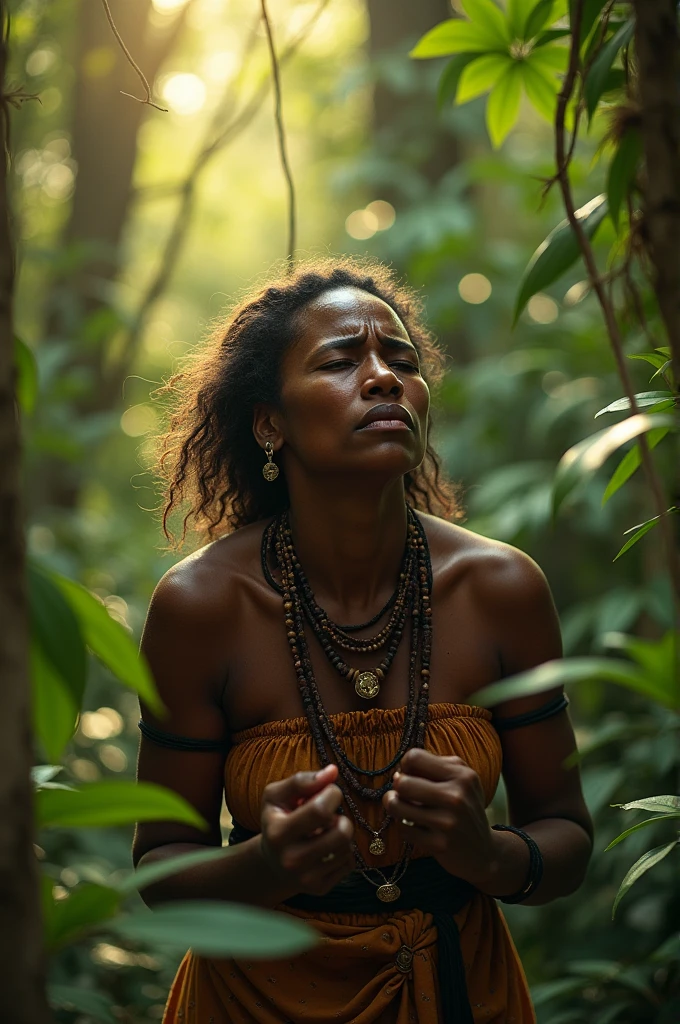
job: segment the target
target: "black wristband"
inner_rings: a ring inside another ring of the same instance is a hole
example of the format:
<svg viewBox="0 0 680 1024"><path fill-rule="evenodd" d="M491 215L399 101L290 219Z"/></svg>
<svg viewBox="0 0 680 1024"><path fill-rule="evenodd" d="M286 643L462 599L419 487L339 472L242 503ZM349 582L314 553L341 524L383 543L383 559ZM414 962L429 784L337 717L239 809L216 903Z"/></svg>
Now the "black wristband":
<svg viewBox="0 0 680 1024"><path fill-rule="evenodd" d="M534 839L521 829L510 825L497 824L492 826L493 830L510 832L520 837L527 845L529 849L529 867L524 886L516 893L502 897L496 897L502 902L508 904L516 904L524 901L534 893L540 883L543 873L543 858L540 850Z"/></svg>

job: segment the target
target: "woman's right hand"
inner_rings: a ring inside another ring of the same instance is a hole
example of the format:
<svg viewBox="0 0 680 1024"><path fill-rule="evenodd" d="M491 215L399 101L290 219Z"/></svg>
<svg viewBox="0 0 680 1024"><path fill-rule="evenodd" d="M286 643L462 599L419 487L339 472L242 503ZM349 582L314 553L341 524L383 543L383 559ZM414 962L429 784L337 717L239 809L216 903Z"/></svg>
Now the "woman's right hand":
<svg viewBox="0 0 680 1024"><path fill-rule="evenodd" d="M337 765L331 764L317 772L299 772L283 780L267 785L264 791L261 814L261 848L264 859L282 880L289 884L294 893L324 895L356 867L351 843L354 829L348 817L337 812L342 800L342 792L334 783L338 773Z"/></svg>

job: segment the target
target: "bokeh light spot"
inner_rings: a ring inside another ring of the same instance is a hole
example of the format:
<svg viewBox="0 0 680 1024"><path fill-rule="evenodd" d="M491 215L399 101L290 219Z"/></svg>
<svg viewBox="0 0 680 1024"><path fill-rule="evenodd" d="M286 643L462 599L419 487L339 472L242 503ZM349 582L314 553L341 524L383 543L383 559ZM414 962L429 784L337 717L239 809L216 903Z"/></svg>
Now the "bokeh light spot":
<svg viewBox="0 0 680 1024"><path fill-rule="evenodd" d="M171 13L184 6L189 0L152 0L152 5L155 11L162 13Z"/></svg>
<svg viewBox="0 0 680 1024"><path fill-rule="evenodd" d="M396 217L396 212L392 204L384 200L376 200L366 205L365 212L372 214L377 218L378 226L377 230L382 231L388 230L394 224Z"/></svg>
<svg viewBox="0 0 680 1024"><path fill-rule="evenodd" d="M156 411L150 406L146 404L140 404L131 407L124 411L120 420L120 425L123 432L131 437L138 437L150 432L156 428L158 419Z"/></svg>
<svg viewBox="0 0 680 1024"><path fill-rule="evenodd" d="M103 707L93 712L84 712L81 717L80 724L80 731L87 737L93 739L107 739L119 735L122 731L124 724L122 717L115 709L108 707Z"/></svg>
<svg viewBox="0 0 680 1024"><path fill-rule="evenodd" d="M190 73L177 73L168 75L162 82L161 89L161 95L173 112L183 116L195 114L203 107L206 99L206 88L202 79L197 75Z"/></svg>
<svg viewBox="0 0 680 1024"><path fill-rule="evenodd" d="M52 68L56 61L57 55L52 48L42 47L33 51L26 60L26 72L32 76L37 76L45 74Z"/></svg>
<svg viewBox="0 0 680 1024"><path fill-rule="evenodd" d="M588 281L582 280L577 282L568 289L564 296L563 302L565 306L570 307L574 306L582 301L586 296L591 288Z"/></svg>
<svg viewBox="0 0 680 1024"><path fill-rule="evenodd" d="M346 232L353 238L359 240L365 240L371 238L379 229L379 222L376 214L366 209L353 211L347 218L345 222Z"/></svg>
<svg viewBox="0 0 680 1024"><path fill-rule="evenodd" d="M106 744L98 750L98 756L104 766L115 772L121 772L126 770L128 765L128 760L126 754L118 747L112 744Z"/></svg>
<svg viewBox="0 0 680 1024"><path fill-rule="evenodd" d="M559 309L556 302L550 297L542 293L538 293L529 300L527 307L527 312L529 316L535 323L542 324L549 324L555 321L558 317L559 313Z"/></svg>
<svg viewBox="0 0 680 1024"><path fill-rule="evenodd" d="M111 46L101 46L89 50L84 56L82 62L82 69L85 77L93 79L102 78L110 74L116 63L117 56L115 49Z"/></svg>
<svg viewBox="0 0 680 1024"><path fill-rule="evenodd" d="M471 273L464 276L460 281L458 287L459 294L464 301L470 304L480 304L488 300L492 292L492 286L490 281L485 275L478 273Z"/></svg>

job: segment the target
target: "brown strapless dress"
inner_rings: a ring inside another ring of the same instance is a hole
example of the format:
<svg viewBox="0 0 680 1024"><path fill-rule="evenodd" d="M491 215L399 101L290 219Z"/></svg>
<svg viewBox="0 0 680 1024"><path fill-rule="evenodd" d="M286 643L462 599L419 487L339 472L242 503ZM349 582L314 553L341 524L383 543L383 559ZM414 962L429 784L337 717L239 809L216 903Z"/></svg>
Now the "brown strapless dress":
<svg viewBox="0 0 680 1024"><path fill-rule="evenodd" d="M438 969L437 934L430 914L416 910L354 914L309 913L282 905L276 909L311 921L326 939L312 950L287 960L215 960L187 953L179 968L168 999L163 1024L299 1024L438 1024ZM480 892L456 916L469 996L475 1024L536 1024L522 966L496 901ZM225 765L225 799L234 819L246 828L257 832L263 787L301 770L316 770L320 766L305 717L264 724L235 734ZM501 746L487 710L462 704L440 703L430 706L425 747L438 755L458 755L479 773L488 805L494 795L502 766ZM362 766L384 765L396 754L404 721L405 708L344 712L329 716L350 758ZM386 853L377 859L368 853L369 833L357 827L355 835L366 862L380 866L397 862L402 847L395 830L386 829ZM413 951L412 970L403 974L394 961L403 944ZM363 802L362 810L369 823L377 828L382 817L382 806Z"/></svg>

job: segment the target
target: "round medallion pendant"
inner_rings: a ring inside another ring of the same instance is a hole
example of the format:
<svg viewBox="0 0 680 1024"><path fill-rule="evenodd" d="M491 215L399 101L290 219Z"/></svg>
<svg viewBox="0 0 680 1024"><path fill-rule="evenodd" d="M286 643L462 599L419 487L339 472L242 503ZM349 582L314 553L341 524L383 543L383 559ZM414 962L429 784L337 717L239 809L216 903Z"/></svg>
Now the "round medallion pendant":
<svg viewBox="0 0 680 1024"><path fill-rule="evenodd" d="M355 685L355 690L357 694L366 699L374 698L380 692L380 685L377 677L373 672L365 671L360 673L356 676Z"/></svg>
<svg viewBox="0 0 680 1024"><path fill-rule="evenodd" d="M384 902L392 902L398 899L401 895L401 891L395 883L387 883L378 887L377 891L377 895L380 900Z"/></svg>
<svg viewBox="0 0 680 1024"><path fill-rule="evenodd" d="M279 473L279 468L274 462L264 464L262 471L264 477L268 482L272 482L278 477Z"/></svg>
<svg viewBox="0 0 680 1024"><path fill-rule="evenodd" d="M382 855L385 851L385 844L383 840L377 835L372 841L369 846L369 851L372 855L377 856Z"/></svg>

